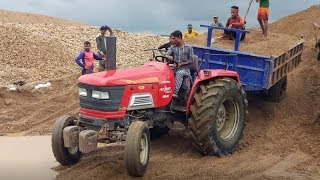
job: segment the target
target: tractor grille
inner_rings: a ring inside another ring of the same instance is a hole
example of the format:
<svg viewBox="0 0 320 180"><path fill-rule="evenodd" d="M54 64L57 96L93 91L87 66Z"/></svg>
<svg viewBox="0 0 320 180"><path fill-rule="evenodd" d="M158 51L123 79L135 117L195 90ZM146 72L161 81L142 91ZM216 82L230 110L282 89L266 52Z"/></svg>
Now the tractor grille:
<svg viewBox="0 0 320 180"><path fill-rule="evenodd" d="M85 88L87 91L88 95L85 97L80 96L80 106L83 108L101 111L108 112L118 111L120 106L120 102L124 91L124 86L107 87L103 87L93 86L85 84L80 83L78 87ZM92 98L92 93L93 89L95 91L109 92L110 99L106 100L104 100Z"/></svg>
<svg viewBox="0 0 320 180"><path fill-rule="evenodd" d="M149 108L153 108L154 106L154 104L152 96L150 93L143 93L141 94L133 94L130 99L128 110L142 109Z"/></svg>

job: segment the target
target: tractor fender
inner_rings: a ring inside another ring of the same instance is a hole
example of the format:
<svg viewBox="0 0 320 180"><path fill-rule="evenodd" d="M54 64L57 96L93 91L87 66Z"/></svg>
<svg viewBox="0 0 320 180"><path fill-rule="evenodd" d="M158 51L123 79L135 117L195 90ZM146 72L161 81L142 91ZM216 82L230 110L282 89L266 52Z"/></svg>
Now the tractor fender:
<svg viewBox="0 0 320 180"><path fill-rule="evenodd" d="M240 83L240 80L238 72L226 70L220 69L221 70L213 69L211 70L203 70L199 71L197 76L196 79L195 79L190 92L189 95L187 103L186 112L188 116L190 112L190 106L194 99L193 96L195 92L200 86L200 85L205 83L213 79L221 78L224 77L228 77L235 80L239 83Z"/></svg>

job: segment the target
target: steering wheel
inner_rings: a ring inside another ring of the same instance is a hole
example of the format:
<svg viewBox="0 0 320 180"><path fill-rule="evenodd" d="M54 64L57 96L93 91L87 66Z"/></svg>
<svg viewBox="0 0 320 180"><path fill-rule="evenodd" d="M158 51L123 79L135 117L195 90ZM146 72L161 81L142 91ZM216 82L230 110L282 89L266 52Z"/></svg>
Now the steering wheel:
<svg viewBox="0 0 320 180"><path fill-rule="evenodd" d="M178 67L178 63L174 61L172 62L167 62L167 65L173 70L177 68Z"/></svg>
<svg viewBox="0 0 320 180"><path fill-rule="evenodd" d="M163 64L166 60L168 63L168 58L164 56L160 55L156 56L155 55L154 59L159 62L163 62Z"/></svg>

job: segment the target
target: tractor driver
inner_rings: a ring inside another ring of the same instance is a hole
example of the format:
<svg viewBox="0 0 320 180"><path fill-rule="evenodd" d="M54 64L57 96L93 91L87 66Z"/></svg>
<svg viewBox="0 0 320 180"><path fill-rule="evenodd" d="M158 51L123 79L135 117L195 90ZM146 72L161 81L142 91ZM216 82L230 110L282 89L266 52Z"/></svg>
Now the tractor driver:
<svg viewBox="0 0 320 180"><path fill-rule="evenodd" d="M173 97L177 98L179 90L182 84L183 78L185 76L189 76L190 74L190 67L193 62L194 53L193 52L193 48L185 43L182 38L182 32L178 30L177 30L171 33L171 39L172 45L166 53L166 56L169 62L171 62L169 61L175 62L176 65L174 70L175 74L175 87Z"/></svg>

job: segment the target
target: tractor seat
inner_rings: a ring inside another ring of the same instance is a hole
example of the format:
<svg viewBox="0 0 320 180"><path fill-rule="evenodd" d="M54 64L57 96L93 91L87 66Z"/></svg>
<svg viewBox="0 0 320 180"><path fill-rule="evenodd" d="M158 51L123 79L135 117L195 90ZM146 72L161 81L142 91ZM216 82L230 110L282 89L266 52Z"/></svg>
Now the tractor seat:
<svg viewBox="0 0 320 180"><path fill-rule="evenodd" d="M198 69L198 56L196 55L194 55L194 60L190 67L190 72L192 79L192 81L194 81L197 75Z"/></svg>
<svg viewBox="0 0 320 180"><path fill-rule="evenodd" d="M193 71L198 71L198 57L199 56L195 55L194 54L193 59L194 60L190 67L190 70Z"/></svg>

